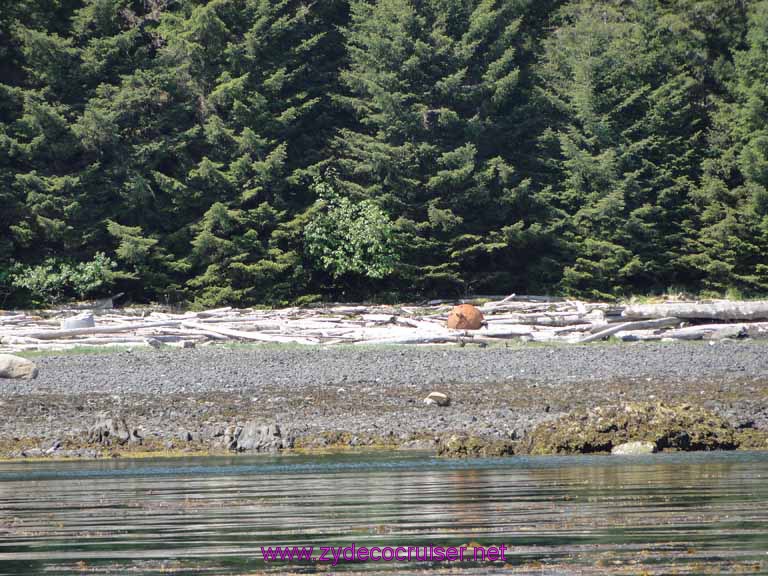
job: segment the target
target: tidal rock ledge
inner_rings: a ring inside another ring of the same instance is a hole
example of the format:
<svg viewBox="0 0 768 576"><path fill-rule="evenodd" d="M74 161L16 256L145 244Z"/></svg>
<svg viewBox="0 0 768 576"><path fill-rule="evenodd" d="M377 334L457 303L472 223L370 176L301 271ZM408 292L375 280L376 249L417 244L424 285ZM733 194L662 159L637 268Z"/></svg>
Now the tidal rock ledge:
<svg viewBox="0 0 768 576"><path fill-rule="evenodd" d="M275 452L284 449L293 447L294 443L293 437L289 435L284 436L278 424L261 425L255 422L249 422L242 426L230 426L224 434L224 442L229 450L241 452L247 451L268 452Z"/></svg>
<svg viewBox="0 0 768 576"><path fill-rule="evenodd" d="M659 451L690 451L731 450L740 446L739 435L727 420L701 407L695 407L688 404L668 406L657 403L630 403L622 406L597 407L591 410L574 412L552 421L542 423L535 427L524 443L523 450L530 454L568 454L605 453L620 445L631 442L645 442L653 444Z"/></svg>

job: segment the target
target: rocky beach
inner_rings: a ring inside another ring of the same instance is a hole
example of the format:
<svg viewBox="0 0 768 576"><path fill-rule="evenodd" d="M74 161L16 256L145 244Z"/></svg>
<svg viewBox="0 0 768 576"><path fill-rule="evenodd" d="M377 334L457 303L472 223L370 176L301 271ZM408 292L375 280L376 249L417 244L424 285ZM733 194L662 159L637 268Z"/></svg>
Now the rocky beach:
<svg viewBox="0 0 768 576"><path fill-rule="evenodd" d="M146 349L96 353L55 353L32 357L40 372L36 380L0 380L0 458L129 456L145 453L159 454L352 449L377 447L430 449L449 456L543 453L609 452L623 442L647 441L660 450L768 449L768 347L764 342L723 340L710 342L598 343L578 346L520 345L482 348L373 346L369 347L213 346L194 349ZM447 402L423 402L432 391L447 395Z"/></svg>

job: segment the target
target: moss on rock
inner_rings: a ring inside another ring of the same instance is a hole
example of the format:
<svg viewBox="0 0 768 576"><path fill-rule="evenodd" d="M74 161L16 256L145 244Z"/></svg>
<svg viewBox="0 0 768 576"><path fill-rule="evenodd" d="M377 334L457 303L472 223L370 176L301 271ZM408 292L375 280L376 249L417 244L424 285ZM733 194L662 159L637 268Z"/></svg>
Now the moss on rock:
<svg viewBox="0 0 768 576"><path fill-rule="evenodd" d="M438 455L455 458L488 457L494 457L515 455L515 445L513 442L499 439L467 434L457 434L442 439L438 445L437 450Z"/></svg>
<svg viewBox="0 0 768 576"><path fill-rule="evenodd" d="M723 418L702 408L686 404L667 406L657 403L633 403L615 407L598 407L591 410L572 413L555 420L538 425L531 433L522 447L525 452L532 454L565 454L610 452L614 446L631 441L653 442L658 450L684 451L728 450L738 448L740 440L736 430Z"/></svg>
<svg viewBox="0 0 768 576"><path fill-rule="evenodd" d="M768 450L768 430L760 430L752 428L747 428L745 429L740 429L736 431L736 436L738 443L738 448L741 450Z"/></svg>

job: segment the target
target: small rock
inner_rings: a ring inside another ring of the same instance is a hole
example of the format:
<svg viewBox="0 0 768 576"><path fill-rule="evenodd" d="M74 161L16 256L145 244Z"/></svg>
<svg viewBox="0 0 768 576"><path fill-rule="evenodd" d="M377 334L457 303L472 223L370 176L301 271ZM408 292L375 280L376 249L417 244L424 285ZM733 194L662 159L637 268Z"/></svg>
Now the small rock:
<svg viewBox="0 0 768 576"><path fill-rule="evenodd" d="M656 444L652 442L637 441L633 441L614 446L611 451L612 454L617 455L642 455L655 453L657 450Z"/></svg>
<svg viewBox="0 0 768 576"><path fill-rule="evenodd" d="M54 440L51 444L45 451L46 454L51 454L55 452L60 449L62 445L60 440L56 439L58 440Z"/></svg>
<svg viewBox="0 0 768 576"><path fill-rule="evenodd" d="M433 391L423 400L424 403L430 405L437 405L443 407L450 405L451 401L449 396L441 392Z"/></svg>
<svg viewBox="0 0 768 576"><path fill-rule="evenodd" d="M157 349L161 348L165 346L161 341L155 338L145 338L146 343L153 348Z"/></svg>
<svg viewBox="0 0 768 576"><path fill-rule="evenodd" d="M193 341L185 340L181 342L181 348L188 349L195 348L197 344Z"/></svg>
<svg viewBox="0 0 768 576"><path fill-rule="evenodd" d="M9 354L0 354L0 378L15 379L33 379L37 377L38 373L38 369L34 362L30 360Z"/></svg>

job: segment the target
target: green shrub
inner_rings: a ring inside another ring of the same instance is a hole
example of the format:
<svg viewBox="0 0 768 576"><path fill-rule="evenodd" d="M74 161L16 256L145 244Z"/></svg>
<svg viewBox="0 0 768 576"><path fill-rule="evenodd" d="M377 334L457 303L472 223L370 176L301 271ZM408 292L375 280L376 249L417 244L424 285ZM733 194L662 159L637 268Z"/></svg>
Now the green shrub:
<svg viewBox="0 0 768 576"><path fill-rule="evenodd" d="M75 297L82 299L112 284L114 280L114 269L117 265L108 257L99 251L91 261L85 262L73 263L50 257L38 266L27 266L17 265L12 271L10 275L12 285L18 289L23 289L29 292L35 304L55 303Z"/></svg>
<svg viewBox="0 0 768 576"><path fill-rule="evenodd" d="M349 198L340 196L328 182L317 180L312 188L320 198L316 204L316 213L305 229L305 246L310 257L323 269L328 272L335 278L350 274L354 274L373 279L380 279L392 274L398 262L395 246L395 235L394 226L388 215L371 199L353 203Z"/></svg>

